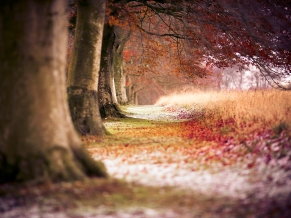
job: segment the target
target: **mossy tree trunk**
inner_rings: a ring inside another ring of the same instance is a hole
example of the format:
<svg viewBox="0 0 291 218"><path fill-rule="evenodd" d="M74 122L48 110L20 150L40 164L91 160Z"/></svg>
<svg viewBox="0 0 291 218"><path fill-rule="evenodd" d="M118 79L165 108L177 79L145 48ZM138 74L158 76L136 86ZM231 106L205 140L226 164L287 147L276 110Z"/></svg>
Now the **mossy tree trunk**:
<svg viewBox="0 0 291 218"><path fill-rule="evenodd" d="M99 78L100 62L102 41L105 10L105 1L87 0L77 0L77 22L76 26L74 48L69 68L68 77L68 94L69 106L73 122L77 131L84 135L88 134L93 135L102 135L106 132L99 112L98 95L98 82Z"/></svg>
<svg viewBox="0 0 291 218"><path fill-rule="evenodd" d="M127 104L128 100L126 94L126 75L124 71L123 64L123 51L126 43L129 39L131 32L131 31L122 28L117 26L114 26L114 34L113 55L113 60L112 67L114 78L115 83L117 100L119 104Z"/></svg>
<svg viewBox="0 0 291 218"><path fill-rule="evenodd" d="M85 150L72 124L66 99L65 72L67 40L67 15L66 10L67 4L65 0L49 0L45 1L31 0L13 1L9 0L0 2L0 114L0 182L21 181L41 182L52 181L67 181L83 179L89 176L107 176L103 163L95 162Z"/></svg>
<svg viewBox="0 0 291 218"><path fill-rule="evenodd" d="M114 38L113 27L108 24L104 25L103 39L101 59L101 63L99 79L99 101L100 113L102 118L113 117L124 117L119 108L117 101L115 88L114 79L112 75L111 75L113 59L113 50Z"/></svg>

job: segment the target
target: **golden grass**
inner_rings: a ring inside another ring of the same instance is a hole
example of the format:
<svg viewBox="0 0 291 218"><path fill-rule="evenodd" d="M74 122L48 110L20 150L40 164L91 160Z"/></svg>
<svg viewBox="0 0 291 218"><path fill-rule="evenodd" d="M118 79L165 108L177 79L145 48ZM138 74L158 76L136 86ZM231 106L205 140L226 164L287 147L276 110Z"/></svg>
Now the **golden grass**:
<svg viewBox="0 0 291 218"><path fill-rule="evenodd" d="M210 116L217 119L229 120L230 118L234 119L237 124L250 123L255 124L260 127L270 127L272 128L284 124L291 126L291 91L269 90L263 90L261 91L231 91L209 92L196 92L180 94L175 94L168 96L161 97L156 104L161 105L172 105L178 107L185 107L194 109L201 108L205 113L206 117Z"/></svg>

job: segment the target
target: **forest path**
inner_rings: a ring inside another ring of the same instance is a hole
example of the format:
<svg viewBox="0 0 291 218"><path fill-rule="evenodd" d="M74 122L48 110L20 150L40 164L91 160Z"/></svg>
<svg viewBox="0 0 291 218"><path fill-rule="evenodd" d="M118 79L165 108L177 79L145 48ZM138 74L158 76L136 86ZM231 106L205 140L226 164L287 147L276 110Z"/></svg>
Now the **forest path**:
<svg viewBox="0 0 291 218"><path fill-rule="evenodd" d="M267 188L261 183L264 181L252 182L253 175L258 173L257 169L250 168L248 163L243 163L238 160L231 164L223 164L219 161L211 160L207 163L207 158L211 158L214 155L219 156L220 151L212 141L201 141L183 136L183 122L187 119L179 120L179 113L172 112L168 112L166 108L161 106L156 106L149 105L145 106L128 106L123 108L123 110L129 118L125 119L105 121L106 128L113 134L112 138L105 142L110 144L113 152L116 141L118 147L121 140L122 146L117 148L118 152L116 156L112 157L108 156L103 157L102 160L106 165L110 174L117 178L123 178L129 181L135 181L146 185L161 186L167 185L194 190L200 193L207 194L218 194L222 196L226 196L238 198L242 198L262 188ZM194 152L201 153L202 158L196 159L192 157ZM230 141L228 147L233 146ZM282 191L284 192L286 187L284 186ZM263 197L267 193L261 193Z"/></svg>
<svg viewBox="0 0 291 218"><path fill-rule="evenodd" d="M89 150L95 159L101 159L105 164L110 175L115 178L151 187L169 187L190 193L194 196L201 196L201 200L205 198L213 204L211 209L207 203L198 203L200 210L191 212L191 207L184 210L182 217L230 217L259 215L264 217L268 211L274 209L269 204L274 201L281 207L290 207L289 203L291 190L291 172L284 172L280 167L270 167L263 164L253 168L253 160L251 155L243 157L245 148L243 145L235 145L231 140L223 145L211 140L201 140L188 136L186 132L185 121L196 115L185 116L188 112L184 110L174 111L167 107L147 105L148 106L127 106L122 108L128 118L123 119L105 120L105 126L112 135L103 141L103 147L91 145ZM190 131L199 131L200 126L196 126ZM237 204L244 206L242 211L237 208ZM178 211L179 206L174 203L174 210ZM259 206L261 211L257 214L256 210ZM199 114L199 110L194 113ZM185 195L186 199L190 197ZM197 212L196 216L192 215Z"/></svg>
<svg viewBox="0 0 291 218"><path fill-rule="evenodd" d="M202 194L213 195L218 194L222 196L235 197L239 197L243 196L256 187L250 187L248 180L248 172L241 172L248 169L239 169L239 166L232 167L216 166L212 168L196 161L191 159L191 153L183 152L188 149L193 149L193 145L200 144L200 142L180 136L181 127L179 123L186 120L179 120L179 113L172 112L168 112L165 107L150 105L144 106L131 106L123 107L123 110L128 117L127 119L106 121L105 124L106 128L115 135L113 140L117 141L117 145L120 146L118 141L122 140L123 146L118 148L118 155L113 157L107 156L102 158L109 172L113 177L130 181L138 182L145 185L158 186L172 186L181 188L194 190ZM202 146L209 147L202 141ZM114 147L114 143L109 141L110 145ZM120 138L116 140L115 136Z"/></svg>
<svg viewBox="0 0 291 218"><path fill-rule="evenodd" d="M264 156L260 157L243 144L235 144L233 140L225 141L217 140L213 131L202 126L196 121L186 121L200 112L192 111L183 110L173 110L169 107L153 106L127 106L122 108L128 118L112 119L106 119L104 123L110 135L102 137L87 136L82 138L93 158L100 160L105 164L111 179L93 179L71 183L25 186L4 185L0 186L0 218L25 218L38 217L47 218L51 217L60 218L182 218L251 217L291 217L291 171L288 167L289 159L283 158L266 166ZM284 139L277 138L265 142L276 149L279 139L284 143L290 143Z"/></svg>

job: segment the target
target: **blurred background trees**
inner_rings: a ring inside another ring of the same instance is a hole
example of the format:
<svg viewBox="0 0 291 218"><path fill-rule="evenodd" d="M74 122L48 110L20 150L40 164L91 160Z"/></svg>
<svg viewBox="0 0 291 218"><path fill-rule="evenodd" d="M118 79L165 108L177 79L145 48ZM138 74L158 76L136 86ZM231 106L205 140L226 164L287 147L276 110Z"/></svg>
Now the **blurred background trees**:
<svg viewBox="0 0 291 218"><path fill-rule="evenodd" d="M106 57L102 55L106 62L103 66L107 65L106 72L110 71L107 80L100 78L100 81L107 81L107 90L103 88L102 93L109 93L106 101L104 97L99 98L100 102L106 102L100 106L103 116L120 116L118 104L153 104L162 95L172 92L193 89L211 90L232 89L261 89L273 87L288 90L290 77L290 13L289 1L278 1L274 0L266 2L258 0L254 1L206 0L192 1L182 0L176 1L112 0L107 2L106 25L112 28L111 39L104 38L103 47L111 40L115 46L108 52L112 57ZM71 13L71 20L73 24L76 14ZM75 7L73 3L71 9Z"/></svg>
<svg viewBox="0 0 291 218"><path fill-rule="evenodd" d="M138 90L138 103L143 104L153 104L159 96L171 92L192 89L210 89L214 90L229 89L263 89L273 87L287 90L290 79L291 13L288 1L241 1L217 0L185 1L112 1L114 5L120 6L119 15L126 16L130 19L132 33L125 47L124 54L124 68L128 77L126 84L129 93L134 94Z"/></svg>

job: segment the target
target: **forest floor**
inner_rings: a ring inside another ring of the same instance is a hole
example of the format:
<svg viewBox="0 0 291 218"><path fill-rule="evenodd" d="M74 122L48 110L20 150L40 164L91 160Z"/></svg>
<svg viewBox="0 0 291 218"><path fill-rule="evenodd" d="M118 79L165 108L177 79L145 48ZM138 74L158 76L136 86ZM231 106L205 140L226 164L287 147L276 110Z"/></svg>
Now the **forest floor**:
<svg viewBox="0 0 291 218"><path fill-rule="evenodd" d="M27 218L39 217L46 218L50 217L87 218L145 218L149 217L153 218L240 217L291 217L291 137L283 131L278 132L267 129L262 129L254 131L247 136L241 136L236 132L232 130L232 123L210 125L199 118L200 109L190 111L162 106L128 106L123 108L127 118L105 120L105 127L111 134L102 138L90 137L83 137L84 142L93 158L103 161L111 178L107 180L101 179L91 179L81 182L40 185L36 186L22 185L0 185L0 218L22 217Z"/></svg>

